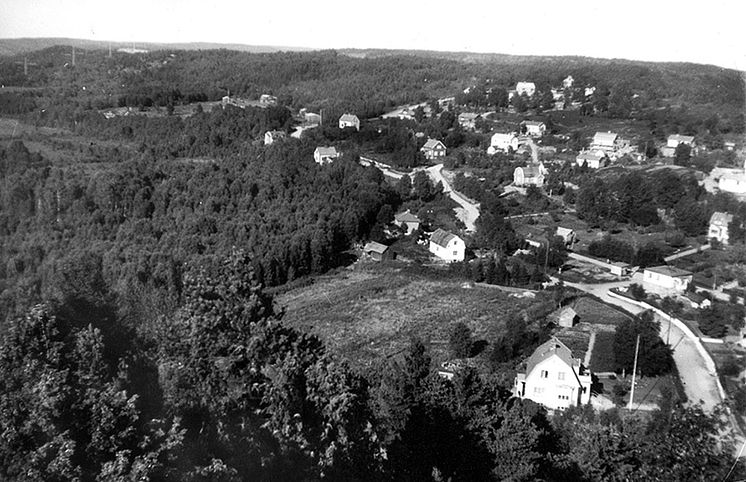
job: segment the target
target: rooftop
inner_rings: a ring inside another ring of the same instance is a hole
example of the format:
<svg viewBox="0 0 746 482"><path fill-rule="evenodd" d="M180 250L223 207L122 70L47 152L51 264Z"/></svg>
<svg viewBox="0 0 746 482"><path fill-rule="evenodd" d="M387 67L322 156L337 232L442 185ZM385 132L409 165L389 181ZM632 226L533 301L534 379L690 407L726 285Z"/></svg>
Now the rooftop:
<svg viewBox="0 0 746 482"><path fill-rule="evenodd" d="M424 143L423 149L432 149L437 148L440 144L440 146L445 147L442 142L436 139L435 139L429 138L425 144Z"/></svg>
<svg viewBox="0 0 746 482"><path fill-rule="evenodd" d="M381 254L383 254L388 248L388 246L386 246L380 243L373 241L371 241L366 244L364 248L364 252L370 252L368 251L375 252Z"/></svg>
<svg viewBox="0 0 746 482"><path fill-rule="evenodd" d="M671 277L676 277L691 276L694 274L686 270L681 269L671 266L663 265L661 266L649 267L644 270L660 274Z"/></svg>
<svg viewBox="0 0 746 482"><path fill-rule="evenodd" d="M733 219L733 215L723 212L714 212L710 219L710 224L713 224L723 226L727 226L731 223Z"/></svg>
<svg viewBox="0 0 746 482"><path fill-rule="evenodd" d="M439 228L430 235L430 241L442 247L447 247L448 243L453 239L457 237L456 236L444 230Z"/></svg>

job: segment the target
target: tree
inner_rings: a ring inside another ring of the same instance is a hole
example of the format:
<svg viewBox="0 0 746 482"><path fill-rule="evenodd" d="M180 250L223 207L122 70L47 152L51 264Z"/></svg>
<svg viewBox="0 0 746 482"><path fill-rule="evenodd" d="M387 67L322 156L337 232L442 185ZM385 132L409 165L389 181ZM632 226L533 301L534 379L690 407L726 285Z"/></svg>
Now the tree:
<svg viewBox="0 0 746 482"><path fill-rule="evenodd" d="M625 370L628 374L632 369L634 364L636 341L638 334L640 339L638 361L638 369L642 375L653 376L667 373L671 370L673 361L670 348L661 341L659 337L660 326L651 311L646 311L632 319L626 320L617 326L613 341L615 362L618 371Z"/></svg>
<svg viewBox="0 0 746 482"><path fill-rule="evenodd" d="M691 146L686 143L681 142L676 146L674 153L674 163L677 165L688 166L691 158Z"/></svg>
<svg viewBox="0 0 746 482"><path fill-rule="evenodd" d="M472 340L472 335L471 330L464 322L458 322L452 326L449 342L449 347L452 354L455 358L463 358L471 356Z"/></svg>

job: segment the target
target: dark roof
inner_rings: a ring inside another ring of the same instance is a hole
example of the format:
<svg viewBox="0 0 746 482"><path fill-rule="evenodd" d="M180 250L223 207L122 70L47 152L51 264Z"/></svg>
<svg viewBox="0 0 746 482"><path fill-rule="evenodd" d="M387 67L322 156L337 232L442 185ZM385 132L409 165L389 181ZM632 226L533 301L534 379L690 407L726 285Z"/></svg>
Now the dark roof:
<svg viewBox="0 0 746 482"><path fill-rule="evenodd" d="M556 354L562 361L570 367L580 366L580 360L572 358L572 353L570 349L556 337L552 337L552 338L537 348L529 358L526 363L526 375L530 374L535 367L541 362Z"/></svg>
<svg viewBox="0 0 746 482"><path fill-rule="evenodd" d="M453 239L457 237L456 236L440 228L433 232L430 237L430 241L442 247L447 247L448 243Z"/></svg>
<svg viewBox="0 0 746 482"><path fill-rule="evenodd" d="M395 215L395 220L398 222L408 222L415 223L415 222L419 223L420 219L416 216L412 214L409 210L406 211Z"/></svg>

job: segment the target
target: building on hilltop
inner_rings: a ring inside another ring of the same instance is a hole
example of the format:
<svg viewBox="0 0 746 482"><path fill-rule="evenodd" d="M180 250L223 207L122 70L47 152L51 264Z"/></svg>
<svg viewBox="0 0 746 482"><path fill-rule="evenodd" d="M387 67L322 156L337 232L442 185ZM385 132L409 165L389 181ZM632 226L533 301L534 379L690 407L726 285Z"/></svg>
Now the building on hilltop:
<svg viewBox="0 0 746 482"><path fill-rule="evenodd" d="M426 159L430 160L434 160L439 159L446 156L446 147L440 140L429 138L420 150L424 155Z"/></svg>
<svg viewBox="0 0 746 482"><path fill-rule="evenodd" d="M519 372L516 376L514 382L513 395L522 399L529 399L546 407L553 410L563 410L569 407L590 403L592 377L590 371L584 366L579 358L574 358L570 349L556 337L552 338L539 346L527 360L525 372Z"/></svg>
<svg viewBox="0 0 746 482"><path fill-rule="evenodd" d="M465 243L461 238L442 229L438 229L431 234L429 242L429 251L438 257L448 262L461 261L465 260Z"/></svg>
<svg viewBox="0 0 746 482"><path fill-rule="evenodd" d="M331 163L340 156L340 154L335 147L318 146L314 152L314 158L315 162L321 165Z"/></svg>
<svg viewBox="0 0 746 482"><path fill-rule="evenodd" d="M345 113L340 117L339 122L339 128L342 129L350 127L354 127L358 132L360 129L360 120L356 115L352 114Z"/></svg>

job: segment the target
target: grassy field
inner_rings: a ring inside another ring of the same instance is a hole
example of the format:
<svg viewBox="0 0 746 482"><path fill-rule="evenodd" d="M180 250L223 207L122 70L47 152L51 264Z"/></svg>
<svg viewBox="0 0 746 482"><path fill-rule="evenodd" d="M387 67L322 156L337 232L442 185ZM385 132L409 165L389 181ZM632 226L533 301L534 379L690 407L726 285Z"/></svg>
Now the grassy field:
<svg viewBox="0 0 746 482"><path fill-rule="evenodd" d="M596 336L590 362L591 369L596 372L610 372L614 371L615 367L613 346L614 332L608 331L598 331Z"/></svg>
<svg viewBox="0 0 746 482"><path fill-rule="evenodd" d="M341 270L336 273L315 278L311 284L292 289L277 296L278 304L286 308L285 322L292 326L317 334L334 351L363 366L377 358L394 356L404 349L412 336L417 336L430 343L433 357L436 362L447 359L447 342L452 325L461 320L472 329L475 339L491 340L503 334L505 322L510 315L523 312L529 320L539 319L553 308L551 298L540 294L534 299L515 298L496 288L477 286L465 288L460 280L440 279L423 274L412 274L396 262L390 265L364 264L358 263L350 268Z"/></svg>

